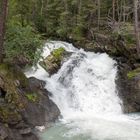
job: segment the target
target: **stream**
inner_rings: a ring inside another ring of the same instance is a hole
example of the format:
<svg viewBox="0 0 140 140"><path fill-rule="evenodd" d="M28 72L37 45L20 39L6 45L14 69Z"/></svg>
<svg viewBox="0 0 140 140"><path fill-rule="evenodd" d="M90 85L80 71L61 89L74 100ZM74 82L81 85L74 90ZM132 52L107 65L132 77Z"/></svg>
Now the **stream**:
<svg viewBox="0 0 140 140"><path fill-rule="evenodd" d="M67 51L73 54L67 59L66 59L61 68L58 72L50 77L46 71L39 65L36 71L34 67L25 74L29 77L33 76L46 82L46 89L52 93L51 99L56 103L61 112L60 120L51 127L41 133L42 140L140 140L140 114L123 114L123 103L119 97L116 86L115 81L117 77L117 65L116 61L111 58L105 53L99 54L101 53L86 52L82 49L79 50L72 45L65 42L57 41L50 41L45 44L42 55L44 58L49 55L51 51L57 48L63 47Z"/></svg>

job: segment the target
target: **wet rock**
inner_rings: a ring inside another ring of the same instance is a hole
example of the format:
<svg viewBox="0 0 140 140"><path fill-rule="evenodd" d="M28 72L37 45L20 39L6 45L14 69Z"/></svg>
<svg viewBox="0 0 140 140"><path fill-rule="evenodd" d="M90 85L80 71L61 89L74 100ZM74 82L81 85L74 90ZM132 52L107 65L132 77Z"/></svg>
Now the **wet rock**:
<svg viewBox="0 0 140 140"><path fill-rule="evenodd" d="M26 135L32 132L31 128L26 128L24 129L20 129L19 131L21 135Z"/></svg>
<svg viewBox="0 0 140 140"><path fill-rule="evenodd" d="M55 73L57 73L57 72L60 68L62 64L67 57L71 55L71 53L67 52L66 52L64 48L60 48L53 50L51 54L42 61L39 63L47 72L51 75Z"/></svg>
<svg viewBox="0 0 140 140"><path fill-rule="evenodd" d="M132 68L129 64L125 63L119 67L118 78L116 82L117 84L117 88L119 92L119 95L123 102L123 108L124 112L128 113L135 112L139 112L140 110L140 73L139 69L132 70Z"/></svg>
<svg viewBox="0 0 140 140"><path fill-rule="evenodd" d="M36 79L35 77L30 77L29 79L29 83L30 89L35 90L46 90L44 88L46 84L44 81Z"/></svg>
<svg viewBox="0 0 140 140"><path fill-rule="evenodd" d="M16 129L11 128L7 128L5 129L7 130L3 129L4 131L7 135L8 136L4 139L0 139L3 140L39 140L39 139L34 133L22 134L24 135L20 134L20 132Z"/></svg>
<svg viewBox="0 0 140 140"><path fill-rule="evenodd" d="M125 95L126 97L124 99L124 106L128 106L125 108L126 112L140 112L140 74L138 75L133 78L128 80L126 84L127 91L126 89Z"/></svg>
<svg viewBox="0 0 140 140"><path fill-rule="evenodd" d="M36 118L33 119L32 117L31 120L36 120L35 121L36 126L40 126L45 124L46 122L46 124L52 121L55 121L58 117L60 114L60 112L58 108L53 102L54 101L50 100L48 95L52 95L43 87L45 87L45 83L42 81L32 77L28 79L30 84L29 85L33 92L38 92L38 96L39 100L36 104L36 108L40 108L37 110L40 110L37 115L37 111L36 114L29 115ZM29 114L33 112L34 114L34 109L31 109L29 113ZM37 121L41 123L36 124L37 123L36 119L38 118L39 120ZM45 115L40 116L40 115L40 111L43 114ZM33 121L29 121L31 122Z"/></svg>
<svg viewBox="0 0 140 140"><path fill-rule="evenodd" d="M31 102L28 103L25 109L21 111L21 113L25 121L29 124L34 127L37 126L48 125L47 123L51 122L56 120L60 114L60 112L57 106L50 100L48 96L50 93L44 88L45 84L44 82L33 77L29 78L29 86L33 94L29 95Z"/></svg>
<svg viewBox="0 0 140 140"><path fill-rule="evenodd" d="M23 140L38 140L38 137L37 136L30 133L31 134L25 135L23 136Z"/></svg>

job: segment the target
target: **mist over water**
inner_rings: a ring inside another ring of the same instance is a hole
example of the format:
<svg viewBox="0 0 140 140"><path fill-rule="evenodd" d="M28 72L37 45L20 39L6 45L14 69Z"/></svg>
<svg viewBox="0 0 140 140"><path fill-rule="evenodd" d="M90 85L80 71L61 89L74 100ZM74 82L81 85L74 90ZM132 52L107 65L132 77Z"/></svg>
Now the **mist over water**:
<svg viewBox="0 0 140 140"><path fill-rule="evenodd" d="M46 71L42 67L38 65L38 69L36 70L33 69L25 73L28 77L33 76L46 82L46 88L52 93L52 97L50 97L57 105L59 107L62 116L59 123L54 126L42 134L42 139L45 140L108 140L140 140L140 119L139 115L130 116L128 115L124 115L122 110L123 104L121 100L118 96L115 81L117 77L117 66L116 62L105 53L101 54L96 54L92 52L85 52L83 49L79 50L75 48L70 44L63 42L57 41L53 41L45 44L44 50L41 56L45 57L49 55L51 51L57 48L62 47L73 54L69 57L71 58L66 59L61 68L57 73L50 77L48 75Z"/></svg>

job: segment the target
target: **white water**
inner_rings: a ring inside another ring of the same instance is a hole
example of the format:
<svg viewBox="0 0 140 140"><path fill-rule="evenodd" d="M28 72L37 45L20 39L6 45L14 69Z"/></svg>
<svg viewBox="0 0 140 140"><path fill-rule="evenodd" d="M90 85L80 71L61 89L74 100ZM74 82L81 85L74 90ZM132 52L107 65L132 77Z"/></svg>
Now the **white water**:
<svg viewBox="0 0 140 140"><path fill-rule="evenodd" d="M138 116L127 116L123 114L122 109L122 103L117 95L117 91L115 81L117 75L117 71L116 62L110 58L107 54L96 54L92 52L86 52L83 50L79 50L75 48L70 44L62 42L50 42L46 43L42 56L45 57L49 55L52 50L60 47L64 47L68 51L73 53L70 58L66 60L61 68L58 73L50 77L49 77L45 70L38 65L38 68L35 72L34 68L26 73L27 77L33 76L39 79L46 81L46 88L53 94L52 99L58 106L61 112L62 118L60 119L61 125L59 124L52 128L47 132L45 132L43 139L46 140L89 140L140 140L140 122ZM62 132L58 131L62 129Z"/></svg>

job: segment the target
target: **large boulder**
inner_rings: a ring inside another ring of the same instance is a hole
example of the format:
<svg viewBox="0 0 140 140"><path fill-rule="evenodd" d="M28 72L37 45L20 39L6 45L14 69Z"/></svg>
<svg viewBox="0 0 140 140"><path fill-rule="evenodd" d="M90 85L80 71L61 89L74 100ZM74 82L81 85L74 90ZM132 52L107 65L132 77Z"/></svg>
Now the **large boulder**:
<svg viewBox="0 0 140 140"><path fill-rule="evenodd" d="M44 88L45 84L44 82L34 78L27 79L24 74L20 71L20 69L14 67L10 64L0 64L0 140L13 140L38 140L37 136L34 133L34 129L36 126L49 125L50 122L54 122L58 117L60 113L59 110L55 104L50 100L48 96L49 92Z"/></svg>
<svg viewBox="0 0 140 140"><path fill-rule="evenodd" d="M54 101L50 100L48 96L50 93L44 88L45 84L44 82L33 77L29 78L29 86L33 93L36 93L37 91L37 96L36 94L32 94L28 97L33 99L30 100L35 100L35 102L29 102L26 109L25 110L24 109L22 113L26 121L28 121L28 123L34 126L37 126L48 125L48 123L53 122L57 119L60 113L59 109L58 108L53 102ZM33 97L29 97L32 95L34 95Z"/></svg>
<svg viewBox="0 0 140 140"><path fill-rule="evenodd" d="M119 95L123 102L123 108L124 112L128 113L135 112L140 112L140 68L135 68L137 69L132 70L132 66L128 65L130 64L124 63L120 66L119 67L118 78L116 82L117 82L117 87L119 94Z"/></svg>
<svg viewBox="0 0 140 140"><path fill-rule="evenodd" d="M30 128L23 128L21 129L20 127L20 131L18 128L12 128L11 126L11 128L7 125L0 123L0 140L38 140L38 137L32 132ZM27 130L24 130L25 129Z"/></svg>
<svg viewBox="0 0 140 140"><path fill-rule="evenodd" d="M19 55L15 57L14 57L12 61L13 65L15 65L21 68L25 68L27 65L31 65L32 64L31 60L28 59L30 58L28 58L22 54Z"/></svg>
<svg viewBox="0 0 140 140"><path fill-rule="evenodd" d="M45 58L44 60L39 63L49 74L50 75L55 74L53 73L57 73L57 72L60 68L65 59L71 54L72 53L70 53L66 51L65 50L65 49L61 47L61 48L56 49L52 51L50 55Z"/></svg>

